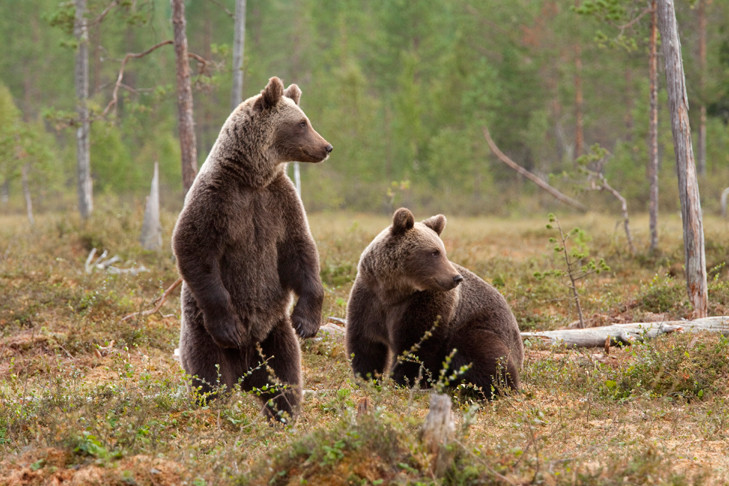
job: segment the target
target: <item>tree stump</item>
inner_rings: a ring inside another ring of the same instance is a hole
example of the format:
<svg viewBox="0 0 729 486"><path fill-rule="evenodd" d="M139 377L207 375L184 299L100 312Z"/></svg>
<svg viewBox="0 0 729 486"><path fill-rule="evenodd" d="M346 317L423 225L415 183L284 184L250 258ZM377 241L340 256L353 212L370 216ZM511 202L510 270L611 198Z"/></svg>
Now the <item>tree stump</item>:
<svg viewBox="0 0 729 486"><path fill-rule="evenodd" d="M449 466L453 458L453 453L448 446L453 440L455 433L455 427L452 416L451 407L452 402L449 395L433 393L430 400L430 409L422 429L422 440L432 458L431 466L432 470L436 477L440 476Z"/></svg>
<svg viewBox="0 0 729 486"><path fill-rule="evenodd" d="M159 179L158 162L154 163L154 171L149 198L147 198L140 242L145 250L160 250L162 247L162 232L160 220L159 187Z"/></svg>

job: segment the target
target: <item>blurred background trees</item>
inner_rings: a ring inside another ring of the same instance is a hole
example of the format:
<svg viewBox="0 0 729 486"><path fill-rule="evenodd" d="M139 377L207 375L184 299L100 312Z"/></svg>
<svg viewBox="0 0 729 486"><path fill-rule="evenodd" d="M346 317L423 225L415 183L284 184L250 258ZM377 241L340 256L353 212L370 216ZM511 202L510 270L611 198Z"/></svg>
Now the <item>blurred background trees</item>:
<svg viewBox="0 0 729 486"><path fill-rule="evenodd" d="M258 93L272 74L303 88L302 105L317 129L337 148L328 162L315 167L302 163L302 193L308 210L390 211L393 205L410 205L418 212L516 215L554 208L558 204L496 160L482 136L486 125L499 148L519 164L597 210L618 211L608 194L584 193L562 174L576 170L575 160L596 143L609 151L604 174L627 199L633 212L648 211L650 196L648 178L650 102L649 49L651 15L643 14L651 2L634 0L599 2L564 0L469 1L343 0L246 0L243 98ZM162 205L179 210L182 198L174 49L166 46L127 63L117 105L104 116L124 56L173 38L170 0L88 0L90 156L95 195L113 195L134 204L143 204L155 162L159 161ZM37 211L66 207L75 211L76 97L74 86L75 41L73 35L74 2L32 0L0 3L0 25L4 54L0 59L0 173L4 212L25 210L21 169L27 164L27 182ZM702 164L699 180L704 211L719 211L719 194L729 183L729 3L713 0L675 1L686 70L691 122ZM190 61L198 165L202 164L230 110L236 0L186 1L188 51L206 62ZM658 98L659 206L669 212L679 208L662 62L659 56ZM589 12L592 3L610 3L612 10Z"/></svg>

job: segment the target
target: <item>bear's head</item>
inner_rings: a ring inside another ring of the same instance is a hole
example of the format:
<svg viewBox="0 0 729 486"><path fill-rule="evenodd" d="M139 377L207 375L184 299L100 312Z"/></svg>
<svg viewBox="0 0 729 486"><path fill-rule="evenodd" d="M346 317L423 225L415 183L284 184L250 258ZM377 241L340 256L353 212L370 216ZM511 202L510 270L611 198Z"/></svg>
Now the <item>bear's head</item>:
<svg viewBox="0 0 729 486"><path fill-rule="evenodd" d="M267 185L283 171L282 163L294 161L315 163L325 160L333 149L332 145L314 130L308 118L299 106L301 91L295 83L285 89L279 77L272 77L261 93L245 100L231 113L224 125L208 159L214 162L205 164L200 170L207 171L216 166L225 167L225 174L236 174L248 185L255 187L262 187Z"/></svg>
<svg viewBox="0 0 729 486"><path fill-rule="evenodd" d="M272 77L253 103L253 112L263 120L270 119L270 124L274 131L270 140L272 156L277 162L289 162L293 161L317 163L325 160L333 150L333 146L314 130L308 118L300 108L299 104L302 92L296 84L292 84L284 90L283 84L278 77Z"/></svg>
<svg viewBox="0 0 729 486"><path fill-rule="evenodd" d="M361 258L359 271L363 273L363 277L370 279L382 292L409 293L426 290L437 291L450 291L462 282L463 278L446 256L445 248L440 236L446 224L446 218L441 214L431 217L420 222L415 222L412 212L405 208L399 208L393 215L392 225L381 232L365 250Z"/></svg>

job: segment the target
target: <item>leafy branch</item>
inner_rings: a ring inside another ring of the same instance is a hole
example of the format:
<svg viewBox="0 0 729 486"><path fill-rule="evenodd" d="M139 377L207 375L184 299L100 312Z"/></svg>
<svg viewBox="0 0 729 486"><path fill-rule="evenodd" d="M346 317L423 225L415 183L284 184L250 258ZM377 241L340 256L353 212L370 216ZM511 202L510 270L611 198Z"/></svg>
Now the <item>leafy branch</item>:
<svg viewBox="0 0 729 486"><path fill-rule="evenodd" d="M561 256L565 265L565 270L554 270L543 272L536 272L534 277L541 278L549 276L561 277L567 276L569 283L570 292L578 314L580 328L585 328L585 322L577 286L577 282L594 273L597 274L610 269L603 259L588 258L588 252L584 242L586 238L584 231L577 227L566 233L555 215L550 213L549 222L545 227L550 230L557 230L558 238L550 237L549 242L555 245L553 249L555 253Z"/></svg>

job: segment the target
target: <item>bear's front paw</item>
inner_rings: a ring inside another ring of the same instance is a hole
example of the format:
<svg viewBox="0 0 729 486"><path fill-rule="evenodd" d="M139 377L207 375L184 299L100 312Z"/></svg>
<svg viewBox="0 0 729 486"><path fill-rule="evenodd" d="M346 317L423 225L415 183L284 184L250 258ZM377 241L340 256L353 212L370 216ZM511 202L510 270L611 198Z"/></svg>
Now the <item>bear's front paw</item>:
<svg viewBox="0 0 729 486"><path fill-rule="evenodd" d="M303 338L309 338L316 335L319 329L320 325L319 321L297 314L296 309L292 315L292 324L297 334Z"/></svg>
<svg viewBox="0 0 729 486"><path fill-rule="evenodd" d="M208 331L216 344L222 348L238 348L244 343L246 338L244 326L240 325L237 319L228 316L227 318L218 320L214 325L208 327Z"/></svg>

